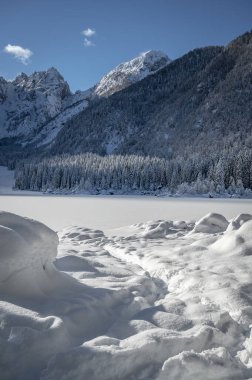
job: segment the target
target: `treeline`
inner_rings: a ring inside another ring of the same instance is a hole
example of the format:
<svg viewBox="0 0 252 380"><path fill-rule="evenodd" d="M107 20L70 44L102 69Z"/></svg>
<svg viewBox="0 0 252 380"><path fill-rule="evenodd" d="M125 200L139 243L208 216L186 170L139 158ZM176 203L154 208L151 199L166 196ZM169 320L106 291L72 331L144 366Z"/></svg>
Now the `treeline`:
<svg viewBox="0 0 252 380"><path fill-rule="evenodd" d="M196 154L187 159L180 157L170 160L154 157L130 155L123 156L119 155L101 156L91 153L75 155L62 155L28 163L24 162L17 167L15 175L16 180L15 185L16 189L48 192L69 191L97 193L102 191L127 193L134 192L144 192L193 193L200 194L225 193L242 195L252 189L252 150L245 149L237 154L231 151L211 158Z"/></svg>

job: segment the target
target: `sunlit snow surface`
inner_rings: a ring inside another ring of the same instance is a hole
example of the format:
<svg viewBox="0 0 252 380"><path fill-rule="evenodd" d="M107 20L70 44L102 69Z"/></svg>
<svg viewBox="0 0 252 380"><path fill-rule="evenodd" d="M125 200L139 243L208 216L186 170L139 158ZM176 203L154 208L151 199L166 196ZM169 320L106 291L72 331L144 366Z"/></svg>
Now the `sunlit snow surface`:
<svg viewBox="0 0 252 380"><path fill-rule="evenodd" d="M250 334L252 319L252 215L244 214L230 220L219 214L209 214L196 222L184 221L161 220L135 224L107 236L100 230L89 229L84 225L62 228L57 234L41 223L5 212L0 214L1 263L0 276L0 359L1 379L44 379L132 380L249 379L252 375L252 341Z"/></svg>
<svg viewBox="0 0 252 380"><path fill-rule="evenodd" d="M252 321L252 219L252 202L248 200L164 199L152 197L87 196L83 197L63 197L45 196L35 193L13 192L11 173L3 169L0 178L0 193L11 195L0 197L0 209L22 215L20 217L5 212L0 215L0 378L4 380L65 379L96 380L158 380L247 379L252 378L252 340L250 336ZM58 232L58 235L41 223L22 218L27 216L39 220ZM201 218L210 211L215 213Z"/></svg>

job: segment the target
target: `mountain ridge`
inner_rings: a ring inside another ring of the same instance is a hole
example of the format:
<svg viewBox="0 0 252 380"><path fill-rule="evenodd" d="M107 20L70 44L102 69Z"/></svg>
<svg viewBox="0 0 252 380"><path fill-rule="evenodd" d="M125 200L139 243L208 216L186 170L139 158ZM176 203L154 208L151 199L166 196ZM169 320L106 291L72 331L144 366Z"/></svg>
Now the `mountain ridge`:
<svg viewBox="0 0 252 380"><path fill-rule="evenodd" d="M132 84L137 82L143 79L147 76L153 74L164 67L171 62L171 59L164 53L160 51L151 50L146 52L142 53L137 57L129 61L121 63L112 70L102 78L100 82L95 86L95 94L99 96L108 96L125 88Z"/></svg>
<svg viewBox="0 0 252 380"><path fill-rule="evenodd" d="M29 76L24 73L19 74L13 81L8 81L0 76L0 138L18 138L23 145L32 144L42 145L51 142L65 123L75 115L79 113L83 110L95 99L103 96L107 96L139 80L169 63L170 59L163 53L153 52L149 51L130 61L121 64L104 76L98 84L85 91L78 91L73 94L70 89L68 84L56 68L52 67L45 71L35 72ZM119 75L122 71L120 88L113 78Z"/></svg>
<svg viewBox="0 0 252 380"><path fill-rule="evenodd" d="M154 155L169 158L174 156L174 152L184 155L187 150L190 155L194 148L194 143L198 143L199 151L211 152L211 144L216 144L221 149L226 140L233 144L237 138L236 134L243 134L242 138L245 142L250 139L251 126L252 92L251 86L252 80L251 62L252 58L252 33L248 32L234 40L225 47L209 47L196 49L180 58L175 60L156 73L112 95L106 99L102 99L81 113L64 127L57 137L51 150L51 154L91 152L101 154L131 154ZM186 149L181 148L181 141L186 142Z"/></svg>

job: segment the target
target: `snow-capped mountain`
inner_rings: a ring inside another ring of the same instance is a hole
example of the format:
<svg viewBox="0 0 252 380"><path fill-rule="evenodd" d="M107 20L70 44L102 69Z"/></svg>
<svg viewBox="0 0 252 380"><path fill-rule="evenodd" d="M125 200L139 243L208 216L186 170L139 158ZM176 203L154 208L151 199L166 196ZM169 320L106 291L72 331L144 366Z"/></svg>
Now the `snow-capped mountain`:
<svg viewBox="0 0 252 380"><path fill-rule="evenodd" d="M127 87L132 84L141 80L147 76L154 73L162 68L168 64L171 60L167 55L160 51L148 51L141 54L137 57L127 62L122 63L112 70L106 75L100 81L95 88L95 94L99 96L108 96L114 93Z"/></svg>
<svg viewBox="0 0 252 380"><path fill-rule="evenodd" d="M12 81L7 81L1 77L0 80L0 138L9 137L19 137L21 142L27 143L40 136L45 131L51 131L69 119L69 117L82 110L86 105L85 99L87 94L84 92L78 92L72 95L68 84L56 69L52 67L46 71L36 72L29 76L23 73ZM66 115L62 118L59 118L62 112Z"/></svg>
<svg viewBox="0 0 252 380"><path fill-rule="evenodd" d="M68 84L57 70L52 67L46 71L36 72L29 76L23 73L12 81L8 81L0 76L0 139L5 138L18 138L18 142L24 145L35 143L38 145L43 145L49 143L54 140L63 125L86 108L90 102L99 97L108 96L138 81L162 68L170 62L170 59L162 52L149 51L130 61L122 64L117 67L101 79L97 85L86 91L78 91L74 94L71 92Z"/></svg>
<svg viewBox="0 0 252 380"><path fill-rule="evenodd" d="M212 46L196 49L173 61L157 72L113 95L99 100L95 105L84 110L73 123L67 123L57 136L51 150L53 154L97 153L101 155L112 154L127 154L149 156L157 156L179 161L183 156L183 164L197 153L203 159L214 158L217 152L222 153L223 158L230 154L230 148L235 147L240 151L245 151L245 147L251 150L251 133L252 129L251 120L251 85L252 71L251 67L252 53L252 32L248 32L233 41L225 47ZM230 170L227 176L229 182L234 173ZM185 168L184 172L188 173L189 169ZM252 170L246 168L246 173ZM251 162L247 160L249 168ZM181 167L177 171L181 174ZM234 157L238 155L235 150ZM204 176L207 171L202 171ZM240 173L237 178L241 177Z"/></svg>

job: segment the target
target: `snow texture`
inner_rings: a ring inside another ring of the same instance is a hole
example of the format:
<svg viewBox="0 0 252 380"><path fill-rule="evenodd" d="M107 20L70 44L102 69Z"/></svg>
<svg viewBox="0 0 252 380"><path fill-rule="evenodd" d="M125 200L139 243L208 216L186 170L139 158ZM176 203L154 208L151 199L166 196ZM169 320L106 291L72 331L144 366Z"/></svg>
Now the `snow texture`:
<svg viewBox="0 0 252 380"><path fill-rule="evenodd" d="M101 80L95 87L94 93L99 96L109 96L115 92L127 87L132 84L137 82L141 80L147 76L156 72L167 65L171 61L165 53L158 51L151 50L141 54L137 57L129 61L120 64L101 79Z"/></svg>
<svg viewBox="0 0 252 380"><path fill-rule="evenodd" d="M62 379L122 380L131 379L184 380L201 379L235 380L252 378L251 340L252 310L251 291L252 215L242 214L228 221L220 214L210 214L197 222L164 220L133 224L122 233L109 237L102 231L79 226L69 226L56 233L41 223L6 212L0 212L1 261L0 280L0 351L1 379L39 379L43 380Z"/></svg>

